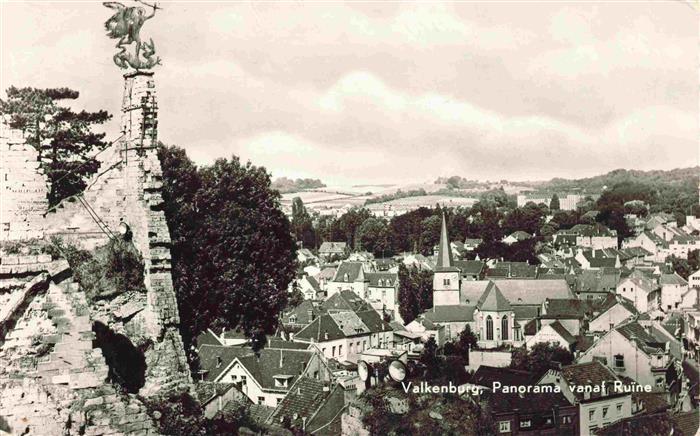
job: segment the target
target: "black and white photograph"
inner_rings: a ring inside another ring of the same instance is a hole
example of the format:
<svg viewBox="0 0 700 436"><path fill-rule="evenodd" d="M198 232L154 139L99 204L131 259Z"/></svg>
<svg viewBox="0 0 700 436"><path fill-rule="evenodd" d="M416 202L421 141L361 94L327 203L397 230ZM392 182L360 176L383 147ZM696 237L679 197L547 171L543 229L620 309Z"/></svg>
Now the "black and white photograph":
<svg viewBox="0 0 700 436"><path fill-rule="evenodd" d="M613 1L165 0L0 0L0 436L463 436L698 436L700 432L700 6L699 0Z"/></svg>

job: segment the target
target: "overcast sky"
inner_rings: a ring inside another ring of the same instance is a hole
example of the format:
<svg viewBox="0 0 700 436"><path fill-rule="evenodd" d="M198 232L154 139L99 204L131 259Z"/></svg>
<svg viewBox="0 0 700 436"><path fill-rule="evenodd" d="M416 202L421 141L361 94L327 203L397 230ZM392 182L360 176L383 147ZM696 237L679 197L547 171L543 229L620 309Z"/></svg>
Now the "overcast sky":
<svg viewBox="0 0 700 436"><path fill-rule="evenodd" d="M205 163L234 154L267 168L274 176L317 177L330 184L421 181L454 174L469 178L522 180L590 176L617 168L666 169L698 165L698 13L685 2L625 3L365 3L161 2L163 9L142 28L142 37L152 37L164 64L155 70L159 104L159 136L164 142L184 147L196 162ZM4 3L0 0L2 44L0 80L3 90L11 85L45 87L68 86L80 91L83 107L118 114L123 84L120 71L112 62L114 41L106 38L103 23L112 13L98 2ZM117 115L107 129L113 136L119 128Z"/></svg>

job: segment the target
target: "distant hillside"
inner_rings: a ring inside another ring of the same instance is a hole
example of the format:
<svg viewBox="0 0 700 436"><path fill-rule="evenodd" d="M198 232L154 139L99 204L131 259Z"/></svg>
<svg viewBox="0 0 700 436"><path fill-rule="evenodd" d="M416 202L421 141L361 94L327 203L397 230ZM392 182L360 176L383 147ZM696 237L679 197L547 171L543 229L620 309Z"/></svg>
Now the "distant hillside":
<svg viewBox="0 0 700 436"><path fill-rule="evenodd" d="M280 177L272 182L271 187L279 191L281 194L297 192L306 190L326 187L327 186L318 179L297 179L293 180L285 177Z"/></svg>
<svg viewBox="0 0 700 436"><path fill-rule="evenodd" d="M543 182L534 182L529 184L539 191L550 191L567 192L571 191L594 192L600 192L604 186L611 187L619 183L626 182L632 182L653 185L663 184L674 185L683 185L691 182L696 185L700 171L700 167L695 167L669 170L665 171L658 170L648 171L617 169L605 174L588 178L576 179L570 179L556 178Z"/></svg>

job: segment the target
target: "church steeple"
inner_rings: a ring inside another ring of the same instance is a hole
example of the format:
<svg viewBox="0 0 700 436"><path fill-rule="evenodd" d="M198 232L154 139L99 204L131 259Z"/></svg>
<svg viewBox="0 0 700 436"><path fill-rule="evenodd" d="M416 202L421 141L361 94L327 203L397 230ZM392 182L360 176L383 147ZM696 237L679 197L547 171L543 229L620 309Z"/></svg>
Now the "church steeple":
<svg viewBox="0 0 700 436"><path fill-rule="evenodd" d="M442 215L441 232L438 249L438 254L436 266L436 270L445 269L451 269L454 265L451 247L449 238L447 230L445 214L443 213Z"/></svg>

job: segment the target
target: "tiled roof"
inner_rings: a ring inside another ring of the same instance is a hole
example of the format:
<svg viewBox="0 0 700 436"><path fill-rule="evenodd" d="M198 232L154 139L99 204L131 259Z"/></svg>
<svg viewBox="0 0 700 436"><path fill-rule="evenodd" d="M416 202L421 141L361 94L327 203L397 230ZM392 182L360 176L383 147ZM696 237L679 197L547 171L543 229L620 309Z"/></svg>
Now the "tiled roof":
<svg viewBox="0 0 700 436"><path fill-rule="evenodd" d="M687 412L680 413L672 415L672 419L680 431L682 436L687 436L698 435L700 428L700 412L697 408L695 410Z"/></svg>
<svg viewBox="0 0 700 436"><path fill-rule="evenodd" d="M454 265L459 268L462 275L476 275L481 274L485 266L484 262L476 260L455 260Z"/></svg>
<svg viewBox="0 0 700 436"><path fill-rule="evenodd" d="M371 306L354 292L350 290L342 290L332 295L320 304L325 311L358 311L371 309Z"/></svg>
<svg viewBox="0 0 700 436"><path fill-rule="evenodd" d="M292 385L287 395L277 407L269 418L270 421L277 423L281 418L288 417L293 421L296 416L300 421L302 417L310 418L322 403L329 392L323 392L324 384L322 381L306 376L302 376Z"/></svg>
<svg viewBox="0 0 700 436"><path fill-rule="evenodd" d="M319 248L319 252L324 253L344 253L347 248L347 242L323 242Z"/></svg>
<svg viewBox="0 0 700 436"><path fill-rule="evenodd" d="M536 278L538 269L536 265L531 265L525 262L498 262L493 268L487 269L486 276L496 278L496 277L511 278Z"/></svg>
<svg viewBox="0 0 700 436"><path fill-rule="evenodd" d="M206 331L201 333L196 339L197 347L201 347L203 345L222 345L218 338L211 332L208 328Z"/></svg>
<svg viewBox="0 0 700 436"><path fill-rule="evenodd" d="M369 272L365 273L365 277L369 282L369 286L374 287L386 287L388 288L396 286L398 279L398 273L378 272Z"/></svg>
<svg viewBox="0 0 700 436"><path fill-rule="evenodd" d="M295 338L305 340L312 340L316 342L321 342L344 338L346 336L329 314L324 314L296 333Z"/></svg>
<svg viewBox="0 0 700 436"><path fill-rule="evenodd" d="M570 298L568 299L549 299L545 300L545 313L541 314L543 319L583 319L590 308L586 301L584 300Z"/></svg>
<svg viewBox="0 0 700 436"><path fill-rule="evenodd" d="M562 367L561 371L562 375L569 385L584 386L599 386L605 381L610 387L614 381L618 380L615 374L607 367L595 359L593 362L581 363ZM584 394L581 392L572 392L580 400L584 399ZM591 398L597 398L603 395L600 393L591 393Z"/></svg>
<svg viewBox="0 0 700 436"><path fill-rule="evenodd" d="M363 272L362 270L363 266L362 262L348 261L344 261L340 263L333 279L334 282L347 282L351 283L360 280L363 276Z"/></svg>
<svg viewBox="0 0 700 436"><path fill-rule="evenodd" d="M574 336L558 321L556 321L548 325L563 339L569 344L573 344L576 340Z"/></svg>
<svg viewBox="0 0 700 436"><path fill-rule="evenodd" d="M260 350L258 355L251 353L242 357L238 358L240 362L263 389L282 391L287 391L290 387L279 387L275 385L275 377L280 375L291 376L292 380L289 384L291 385L307 367L308 363L314 355L314 351L285 349L275 349L265 348Z"/></svg>
<svg viewBox="0 0 700 436"><path fill-rule="evenodd" d="M524 231L519 230L510 234L509 237L511 237L519 241L529 239L533 236L528 233Z"/></svg>
<svg viewBox="0 0 700 436"><path fill-rule="evenodd" d="M436 323L461 322L473 322L474 306L456 305L445 305L443 306L435 306L432 310L428 311L424 314L426 320Z"/></svg>
<svg viewBox="0 0 700 436"><path fill-rule="evenodd" d="M233 362L235 358L242 357L253 353L249 348L245 348L229 346L204 345L199 348L199 360L201 369L206 371L205 378L206 381L215 381L227 367Z"/></svg>
<svg viewBox="0 0 700 436"><path fill-rule="evenodd" d="M344 337L354 336L361 334L366 334L370 333L369 327L365 325L360 317L354 312L341 312L330 314L330 316L342 332Z"/></svg>
<svg viewBox="0 0 700 436"><path fill-rule="evenodd" d="M659 284L663 286L664 285L676 285L685 286L689 283L676 273L671 274L662 274L659 280Z"/></svg>
<svg viewBox="0 0 700 436"><path fill-rule="evenodd" d="M536 318L539 314L539 307L533 306L519 306L511 306L516 320L527 320Z"/></svg>
<svg viewBox="0 0 700 436"><path fill-rule="evenodd" d="M356 313L363 323L368 327L370 332L373 333L392 331L391 325L383 320L381 316L377 311L373 310L368 310L366 311L361 311Z"/></svg>
<svg viewBox="0 0 700 436"><path fill-rule="evenodd" d="M307 324L320 315L325 312L325 308L321 306L318 306L310 300L304 300L297 306L288 311L284 312L282 318L282 322L286 324L291 322L289 317L296 317L294 324Z"/></svg>
<svg viewBox="0 0 700 436"><path fill-rule="evenodd" d="M585 224L578 224L572 227L568 232L576 233L581 236L589 237L594 236L615 236L612 231L602 224L598 223L593 225Z"/></svg>
<svg viewBox="0 0 700 436"><path fill-rule="evenodd" d="M636 322L632 322L617 327L615 330L619 332L624 337L631 342L635 343L639 349L648 354L656 353L665 349L665 343L660 342L646 331L646 329Z"/></svg>
<svg viewBox="0 0 700 436"><path fill-rule="evenodd" d="M512 309L508 301L503 295L496 285L491 281L477 303L477 307L482 311L508 311Z"/></svg>
<svg viewBox="0 0 700 436"><path fill-rule="evenodd" d="M521 395L500 392L489 395L489 404L493 413L510 413L517 408L520 413L543 413L550 412L555 406L560 408L571 405L562 393L534 393L532 392Z"/></svg>
<svg viewBox="0 0 700 436"><path fill-rule="evenodd" d="M509 279L511 280L494 280L499 289L511 305L540 305L545 299L564 298L574 298L566 281L561 279L543 280Z"/></svg>
<svg viewBox="0 0 700 436"><path fill-rule="evenodd" d="M530 385L531 383L532 374L528 371L519 370L508 368L496 367L485 365L480 365L474 373L470 381L473 384L486 387L491 388L494 381L500 382L504 385L511 386Z"/></svg>
<svg viewBox="0 0 700 436"><path fill-rule="evenodd" d="M326 280L332 280L336 273L337 269L338 268L332 267L326 267L321 270L317 276L318 279L321 280L325 279Z"/></svg>

